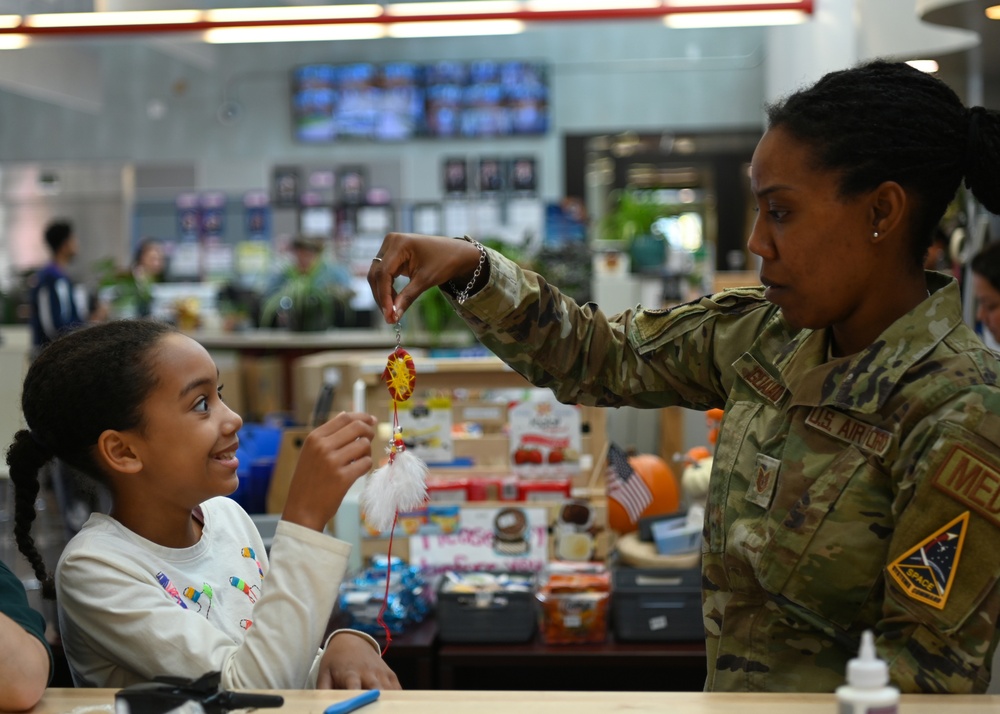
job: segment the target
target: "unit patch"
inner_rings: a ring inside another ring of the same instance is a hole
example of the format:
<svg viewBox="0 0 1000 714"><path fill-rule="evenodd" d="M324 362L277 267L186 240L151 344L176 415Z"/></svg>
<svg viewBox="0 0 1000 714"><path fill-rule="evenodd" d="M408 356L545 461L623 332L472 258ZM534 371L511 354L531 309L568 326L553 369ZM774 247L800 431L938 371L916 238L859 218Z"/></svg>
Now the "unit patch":
<svg viewBox="0 0 1000 714"><path fill-rule="evenodd" d="M945 607L955 576L969 522L970 512L966 511L895 560L888 567L889 574L909 597L939 609Z"/></svg>
<svg viewBox="0 0 1000 714"><path fill-rule="evenodd" d="M756 457L755 468L745 495L745 499L765 509L769 507L777 480L781 462L773 457L758 453Z"/></svg>
<svg viewBox="0 0 1000 714"><path fill-rule="evenodd" d="M866 452L884 456L891 444L891 434L887 431L848 416L838 411L823 406L812 409L806 419L808 425L833 437L854 445Z"/></svg>
<svg viewBox="0 0 1000 714"><path fill-rule="evenodd" d="M995 526L1000 527L1000 473L995 466L984 461L965 445L955 445L932 478L933 485L960 503L974 510Z"/></svg>

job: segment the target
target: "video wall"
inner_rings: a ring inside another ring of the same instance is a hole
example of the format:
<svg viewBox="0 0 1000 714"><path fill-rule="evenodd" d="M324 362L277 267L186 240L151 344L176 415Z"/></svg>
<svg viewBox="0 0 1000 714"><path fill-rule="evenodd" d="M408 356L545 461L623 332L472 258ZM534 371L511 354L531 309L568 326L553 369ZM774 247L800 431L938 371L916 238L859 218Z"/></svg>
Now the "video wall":
<svg viewBox="0 0 1000 714"><path fill-rule="evenodd" d="M521 61L443 61L427 64L407 62L302 65L292 71L292 106L294 139L299 142L320 144L346 140L401 141L416 138L473 138L544 135L549 129L549 91L545 64Z"/></svg>

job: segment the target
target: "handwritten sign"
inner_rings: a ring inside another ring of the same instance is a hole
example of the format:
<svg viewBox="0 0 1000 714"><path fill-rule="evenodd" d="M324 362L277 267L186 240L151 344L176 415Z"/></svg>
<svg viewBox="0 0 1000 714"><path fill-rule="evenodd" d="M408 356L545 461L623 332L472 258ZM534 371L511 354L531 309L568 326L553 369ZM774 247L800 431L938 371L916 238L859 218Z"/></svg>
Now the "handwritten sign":
<svg viewBox="0 0 1000 714"><path fill-rule="evenodd" d="M435 575L450 570L465 572L492 571L538 572L546 565L548 558L548 511L544 508L501 507L497 508L460 508L460 527L456 532L448 534L432 534L411 536L409 544L410 563L421 567L426 575Z"/></svg>

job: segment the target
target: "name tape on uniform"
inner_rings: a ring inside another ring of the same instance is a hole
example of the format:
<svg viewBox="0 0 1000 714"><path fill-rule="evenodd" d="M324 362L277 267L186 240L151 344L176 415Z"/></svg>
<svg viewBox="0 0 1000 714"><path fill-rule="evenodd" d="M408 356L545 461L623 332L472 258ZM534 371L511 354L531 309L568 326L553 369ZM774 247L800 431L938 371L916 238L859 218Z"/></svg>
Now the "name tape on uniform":
<svg viewBox="0 0 1000 714"><path fill-rule="evenodd" d="M954 445L932 478L933 485L960 503L974 510L995 526L1000 527L1000 472L995 465L988 463L966 445Z"/></svg>
<svg viewBox="0 0 1000 714"><path fill-rule="evenodd" d="M884 456L891 446L892 436L890 432L853 418L836 410L821 406L812 409L806 419L807 424L840 440L854 445L866 452Z"/></svg>

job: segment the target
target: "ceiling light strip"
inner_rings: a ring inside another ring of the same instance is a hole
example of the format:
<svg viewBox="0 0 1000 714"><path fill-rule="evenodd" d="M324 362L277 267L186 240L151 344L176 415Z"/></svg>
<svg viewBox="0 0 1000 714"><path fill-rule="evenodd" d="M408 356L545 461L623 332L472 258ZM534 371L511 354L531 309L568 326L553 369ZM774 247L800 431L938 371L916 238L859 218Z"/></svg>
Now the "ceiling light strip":
<svg viewBox="0 0 1000 714"><path fill-rule="evenodd" d="M25 16L20 23L0 23L0 34L23 34L31 36L107 35L189 33L231 28L304 27L322 25L380 24L487 21L550 22L656 19L675 14L791 10L812 15L814 0L781 1L759 0L753 4L731 0L725 3L671 4L671 0L622 0L621 4L606 0L577 0L569 4L559 0L530 0L518 4L516 9L508 2L484 1L475 3L461 2L421 3L420 14L410 14L399 5L380 6L368 4L338 6L338 12L298 12L296 7L286 16L261 11L265 8L248 8L242 17L239 9L228 9L225 13L208 15L222 11L133 11L109 13L57 13ZM451 12L431 13L434 4L446 6ZM71 24L70 14L81 24ZM103 24L100 16L108 16Z"/></svg>

